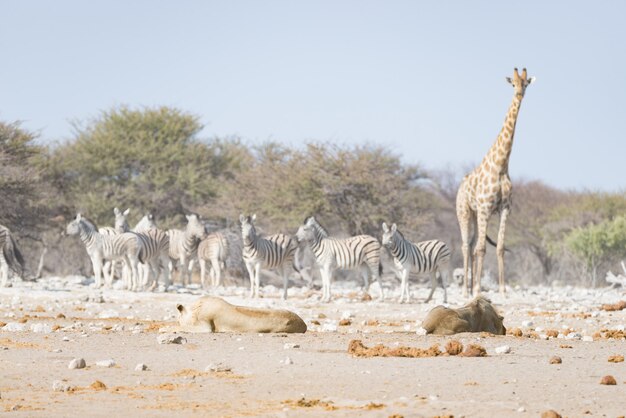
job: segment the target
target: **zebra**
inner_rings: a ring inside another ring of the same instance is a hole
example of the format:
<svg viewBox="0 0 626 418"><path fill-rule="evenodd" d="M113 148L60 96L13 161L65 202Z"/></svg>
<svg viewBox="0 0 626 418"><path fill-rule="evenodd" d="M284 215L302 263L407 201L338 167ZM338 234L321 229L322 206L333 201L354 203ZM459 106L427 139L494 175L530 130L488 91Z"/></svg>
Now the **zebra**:
<svg viewBox="0 0 626 418"><path fill-rule="evenodd" d="M242 213L239 218L241 225L243 244L242 256L248 272L250 280L250 297L258 297L259 293L260 279L260 272L261 268L272 269L279 269L283 279L283 293L282 298L287 299L288 274L287 267L292 264L297 247L297 242L290 236L283 234L276 234L264 238L257 235L254 223L256 220L256 214L249 216L244 216Z"/></svg>
<svg viewBox="0 0 626 418"><path fill-rule="evenodd" d="M141 230L131 230L127 220L130 209L121 212L118 208L114 208L115 220L115 229L117 233L123 233L128 232L136 234L140 245L140 251L139 256L142 261L139 265L139 271L141 280L140 284L142 288L147 288L152 291L156 288L161 271L167 269L161 267L166 265L169 248L169 236L163 231L156 228L145 228L141 226ZM169 272L165 274L164 284L166 289L169 284ZM152 272L152 281L150 278Z"/></svg>
<svg viewBox="0 0 626 418"><path fill-rule="evenodd" d="M103 261L110 260L123 259L130 270L129 278L130 286L130 290L135 290L137 286L137 265L140 260L139 255L140 246L136 235L131 233L124 233L110 236L99 233L97 228L94 223L84 217L80 213L67 225L66 230L67 235L79 235L84 245L91 260L94 272L95 282L95 287L98 288L102 286L102 275ZM107 287L111 287L111 282L106 282Z"/></svg>
<svg viewBox="0 0 626 418"><path fill-rule="evenodd" d="M211 280L211 287L217 287L221 286L221 281L222 269L225 268L225 262L229 254L229 244L223 233L219 232L213 232L200 242L198 246L197 252L201 273L201 280L203 288L207 288L207 273Z"/></svg>
<svg viewBox="0 0 626 418"><path fill-rule="evenodd" d="M207 234L205 228L197 214L186 215L187 223L185 230L171 229L167 231L170 240L169 251L169 255L170 261L168 265L171 277L174 267L174 262L178 261L180 265L180 273L182 285L186 287L187 281L191 281L191 272L193 267L192 258L196 252L200 241L205 238Z"/></svg>
<svg viewBox="0 0 626 418"><path fill-rule="evenodd" d="M444 292L444 297L443 302L447 303L447 294L445 282L441 271L443 267L447 267L449 264L451 253L447 245L443 242L439 240L431 240L419 242L415 244L406 239L398 229L395 223L389 228L385 222L381 225L383 230L382 243L388 249L393 257L399 275L401 279L401 293L399 301L401 304L406 297L406 302L410 302L410 294L408 282L408 276L411 271L418 273L430 273L431 281L431 290L426 302L427 304L431 299L436 287L438 277Z"/></svg>
<svg viewBox="0 0 626 418"><path fill-rule="evenodd" d="M382 265L380 261L380 255L381 245L377 239L368 235L360 235L343 239L331 238L326 230L314 217L310 215L297 230L297 240L309 242L317 263L320 267L320 271L322 279L322 302L329 302L331 298L331 286L333 273L337 269L359 269L365 264L367 268L366 275L371 275L378 283L380 287L380 300L384 300L384 294L380 279L382 272ZM370 281L366 278L366 291L368 290Z"/></svg>
<svg viewBox="0 0 626 418"><path fill-rule="evenodd" d="M15 240L12 235L10 229L0 224L0 287L4 287L7 286L10 271L12 271L20 277L22 276L24 269L24 260Z"/></svg>

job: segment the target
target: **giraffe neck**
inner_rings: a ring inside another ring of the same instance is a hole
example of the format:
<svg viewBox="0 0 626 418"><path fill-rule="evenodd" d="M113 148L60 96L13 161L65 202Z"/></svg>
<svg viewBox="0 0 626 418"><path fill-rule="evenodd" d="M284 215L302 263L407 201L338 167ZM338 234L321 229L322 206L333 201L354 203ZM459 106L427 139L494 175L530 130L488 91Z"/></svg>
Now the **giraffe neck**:
<svg viewBox="0 0 626 418"><path fill-rule="evenodd" d="M510 106L502 128L496 140L483 161L483 165L487 165L488 171L494 172L493 167L496 174L504 174L508 173L508 163L513 144L513 140L515 131L516 123L521 103L521 99L514 95L512 102Z"/></svg>

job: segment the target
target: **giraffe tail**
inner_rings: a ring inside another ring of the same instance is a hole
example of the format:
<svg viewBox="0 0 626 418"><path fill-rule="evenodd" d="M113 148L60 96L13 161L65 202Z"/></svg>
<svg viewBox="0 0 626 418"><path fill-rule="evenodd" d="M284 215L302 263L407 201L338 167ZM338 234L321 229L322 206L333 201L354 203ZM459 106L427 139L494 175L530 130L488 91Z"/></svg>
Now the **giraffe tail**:
<svg viewBox="0 0 626 418"><path fill-rule="evenodd" d="M487 235L486 234L486 239L488 243L495 247L497 247L497 242L496 242L493 240ZM504 250L506 252L510 252L510 250L509 249L505 247Z"/></svg>

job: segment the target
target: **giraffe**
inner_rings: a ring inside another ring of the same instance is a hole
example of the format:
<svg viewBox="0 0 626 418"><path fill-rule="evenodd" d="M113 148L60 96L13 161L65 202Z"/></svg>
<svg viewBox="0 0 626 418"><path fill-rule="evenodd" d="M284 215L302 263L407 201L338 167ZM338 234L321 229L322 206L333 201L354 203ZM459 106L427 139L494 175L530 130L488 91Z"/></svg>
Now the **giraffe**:
<svg viewBox="0 0 626 418"><path fill-rule="evenodd" d="M492 214L500 211L500 223L496 247L499 273L499 289L501 294L505 294L504 275L504 242L506 223L511 207L512 185L508 173L509 160L511 152L516 123L522 99L528 85L534 81L535 77L527 78L526 67L519 75L518 68L514 68L513 78L505 78L514 88L513 98L502 128L495 142L478 167L464 177L457 194L456 205L457 216L461 232L464 269L464 281L463 296L468 297L468 268L473 280L473 293L477 296L480 292L480 281L486 249L486 240L492 241L486 235L488 222ZM474 228L474 235L472 242L477 238L474 250L473 265L470 254L469 234L472 224Z"/></svg>

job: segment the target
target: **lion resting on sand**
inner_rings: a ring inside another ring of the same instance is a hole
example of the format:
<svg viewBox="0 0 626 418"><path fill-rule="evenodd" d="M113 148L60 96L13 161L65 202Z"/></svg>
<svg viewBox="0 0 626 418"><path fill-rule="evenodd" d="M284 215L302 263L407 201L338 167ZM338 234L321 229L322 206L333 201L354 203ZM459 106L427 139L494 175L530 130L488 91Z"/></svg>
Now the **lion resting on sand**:
<svg viewBox="0 0 626 418"><path fill-rule="evenodd" d="M506 330L503 324L503 317L499 315L488 299L482 296L479 296L463 307L456 309L447 308L442 306L437 306L430 311L422 323L422 327L426 330L426 334L449 335L464 332L487 332L498 335L506 335Z"/></svg>
<svg viewBox="0 0 626 418"><path fill-rule="evenodd" d="M162 331L205 332L245 332L268 333L304 333L307 329L305 322L295 313L285 310L280 310L242 307L233 305L220 298L207 296L199 298L189 309L178 303L177 308L179 315L179 326L167 327Z"/></svg>

